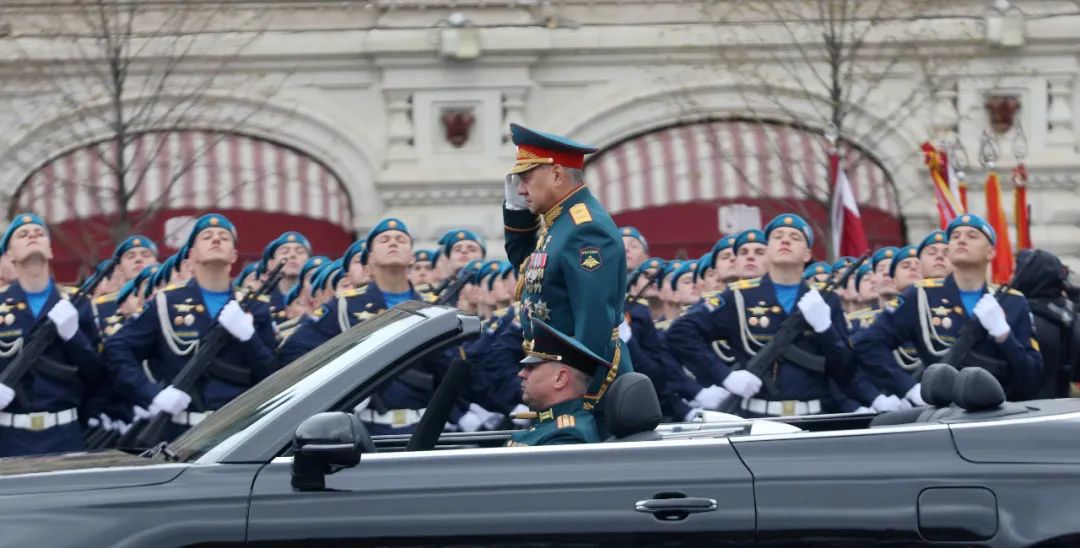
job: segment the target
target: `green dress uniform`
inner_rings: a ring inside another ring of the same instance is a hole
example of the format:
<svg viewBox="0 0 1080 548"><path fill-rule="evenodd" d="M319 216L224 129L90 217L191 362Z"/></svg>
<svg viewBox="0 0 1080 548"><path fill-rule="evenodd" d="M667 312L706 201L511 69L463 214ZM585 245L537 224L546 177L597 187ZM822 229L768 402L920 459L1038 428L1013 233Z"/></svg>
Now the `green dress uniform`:
<svg viewBox="0 0 1080 548"><path fill-rule="evenodd" d="M623 300L626 293L626 262L621 233L609 215L583 184L539 217L526 210L504 209L506 249L509 260L520 272L515 298L520 304L524 351L528 354L533 340L531 320L535 318L549 323L556 329L571 336L597 355L613 365L606 375L595 379L584 399L584 409L592 410L616 376L633 370L625 343L618 336L618 326L623 320ZM514 142L518 147L517 163L510 174L521 173L539 165L558 164L568 168L581 169L585 154L596 150L560 137L531 130L512 124L511 129Z"/></svg>
<svg viewBox="0 0 1080 548"><path fill-rule="evenodd" d="M535 422L526 430L515 432L506 444L510 447L602 442L602 437L595 415L585 406L589 403L584 397L571 397L555 404L544 410L515 414L514 418L530 418ZM598 371L611 370L614 366L591 351L580 342L561 332L541 320L533 318L533 339L524 359L519 361L525 369L552 362L559 362L595 377Z"/></svg>

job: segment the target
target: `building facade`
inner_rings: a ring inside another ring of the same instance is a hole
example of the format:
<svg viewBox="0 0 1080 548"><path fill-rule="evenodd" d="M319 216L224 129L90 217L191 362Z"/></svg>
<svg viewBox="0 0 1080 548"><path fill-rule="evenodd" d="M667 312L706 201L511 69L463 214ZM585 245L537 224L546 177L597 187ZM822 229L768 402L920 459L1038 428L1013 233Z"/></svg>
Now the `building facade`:
<svg viewBox="0 0 1080 548"><path fill-rule="evenodd" d="M984 213L982 154L1005 180L1005 203L1011 203L1010 171L1022 159L1028 170L1033 242L1080 267L1080 40L1080 13L1074 2L888 2L890 13L850 13L836 51L823 38L838 23L816 11L821 3L597 0L445 0L380 2L234 2L201 31L175 72L183 82L208 82L176 89L142 85L122 97L135 108L155 93L182 103L190 95L200 97L165 128L148 124L125 141L124 165L140 166L137 189L126 189L124 207L118 207L108 152L115 136L108 119L110 97L88 84L58 37L29 24L64 6L1 11L6 89L0 120L10 130L0 136L0 190L8 212L33 209L67 232L96 223L108 227L122 208L133 216L153 210L138 228L165 241L191 216L211 208L236 216L247 258L281 229L313 231L316 251L337 257L350 239L390 214L406 221L423 247L451 228L469 228L487 237L492 254L501 255L503 175L515 156L506 128L513 121L600 147L587 167L589 186L621 223L636 225L653 240L654 254L697 256L721 234L781 210L801 211L826 230L829 193L825 135L837 121L846 168L873 244L913 241L938 224L935 203L920 144L947 144L966 176L970 212ZM131 61L133 80L145 84L180 48L159 46L171 38L141 34ZM859 60L840 65L839 77L823 81L837 50ZM72 267L83 258L73 252L64 258Z"/></svg>

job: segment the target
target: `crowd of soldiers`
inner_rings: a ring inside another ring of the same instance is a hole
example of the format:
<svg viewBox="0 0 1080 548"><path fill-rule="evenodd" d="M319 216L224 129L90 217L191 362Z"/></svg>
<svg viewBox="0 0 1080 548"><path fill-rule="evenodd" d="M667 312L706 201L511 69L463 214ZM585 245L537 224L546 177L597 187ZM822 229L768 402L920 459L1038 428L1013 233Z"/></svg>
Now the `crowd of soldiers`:
<svg viewBox="0 0 1080 548"><path fill-rule="evenodd" d="M985 281L997 236L985 220L967 213L913 246L880 248L867 258L844 257L831 264L811 260L815 232L798 214L780 214L763 228L722 237L697 261L650 258L647 238L633 227L617 228L582 183L581 161L592 149L565 139L513 126L519 161L507 179L505 211L508 260L489 260L485 241L470 229L447 231L435 249L417 249L404 221L387 217L335 259L313 255L311 243L298 231L287 231L266 245L261 260L245 265L234 278L238 233L227 217L213 212L198 219L180 252L163 259L152 239L137 234L124 240L101 268L112 268L89 300L77 299L80 289L57 286L48 267L53 254L45 221L31 212L14 217L0 242L0 273L6 284L0 295L0 371L13 362L36 330L50 324L57 337L37 358L39 365L10 386L0 382L0 458L114 445L138 420L168 414L168 440L197 424L251 386L352 327L407 300L444 304L484 319L480 338L441 351L385 384L353 410L373 435L409 433L417 426L441 376L455 359L471 362L471 382L445 428L470 432L519 428L511 446L596 441L605 432L599 400L615 377L635 369L651 379L666 418L673 421L693 420L704 410L730 410L747 418L828 413L882 413L921 405L919 377L924 366L943 360L967 323L977 322L983 332L959 365L984 367L999 379L1011 400L1067 395L1075 354L1069 344L1073 313L1063 297L1066 271L1052 255L1039 251L1021 253L1014 285L999 290ZM173 381L212 329L225 330L229 339L194 387L176 387ZM747 367L798 311L806 327L762 372ZM1019 290L1027 288L1045 298L1032 306ZM1040 353L1040 343L1055 338L1053 355Z"/></svg>

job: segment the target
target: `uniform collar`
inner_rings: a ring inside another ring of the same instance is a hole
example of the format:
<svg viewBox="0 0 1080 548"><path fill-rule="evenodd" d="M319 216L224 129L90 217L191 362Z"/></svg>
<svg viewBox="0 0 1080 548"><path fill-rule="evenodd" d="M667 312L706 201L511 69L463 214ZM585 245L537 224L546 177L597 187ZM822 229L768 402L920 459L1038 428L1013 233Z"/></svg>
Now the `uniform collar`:
<svg viewBox="0 0 1080 548"><path fill-rule="evenodd" d="M569 193L555 204L555 205L542 215L543 222L545 227L550 227L562 213L566 206L582 201L590 195L586 185L582 184L577 188Z"/></svg>
<svg viewBox="0 0 1080 548"><path fill-rule="evenodd" d="M581 398L574 398L557 404L546 410L539 412L536 422L539 423L554 421L558 416L571 414L584 410L584 400Z"/></svg>

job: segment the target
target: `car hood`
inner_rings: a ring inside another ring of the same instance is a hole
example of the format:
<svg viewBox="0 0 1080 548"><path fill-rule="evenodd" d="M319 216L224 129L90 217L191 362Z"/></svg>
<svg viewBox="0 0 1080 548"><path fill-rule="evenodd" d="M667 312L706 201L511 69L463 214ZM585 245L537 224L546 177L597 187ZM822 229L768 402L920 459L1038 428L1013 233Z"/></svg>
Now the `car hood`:
<svg viewBox="0 0 1080 548"><path fill-rule="evenodd" d="M118 451L88 452L32 457L19 457L0 459L0 496L18 494L89 490L165 483L177 477L188 465L181 463L169 463L132 455Z"/></svg>

